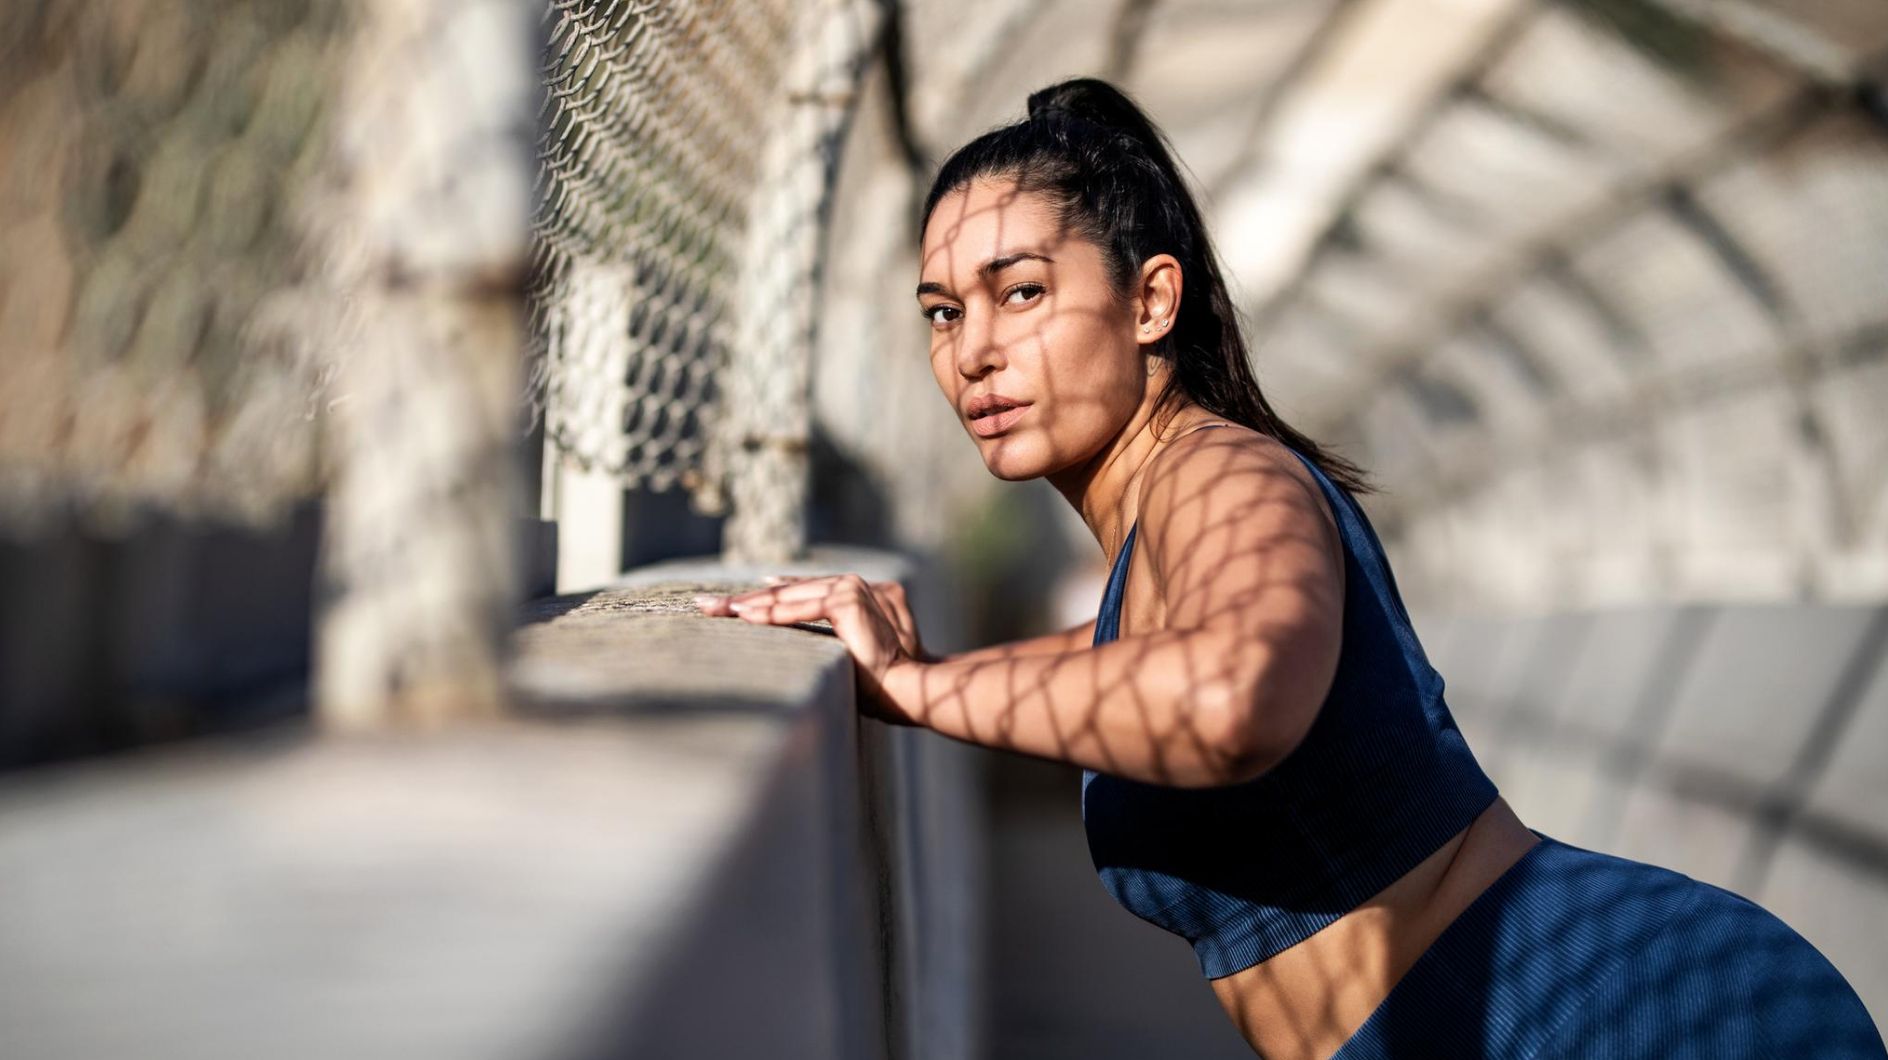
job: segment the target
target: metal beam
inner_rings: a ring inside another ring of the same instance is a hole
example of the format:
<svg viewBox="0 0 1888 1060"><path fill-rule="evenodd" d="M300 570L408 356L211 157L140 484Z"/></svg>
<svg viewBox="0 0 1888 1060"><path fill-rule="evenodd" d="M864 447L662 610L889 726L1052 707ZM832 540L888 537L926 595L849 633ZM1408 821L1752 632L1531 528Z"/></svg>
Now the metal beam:
<svg viewBox="0 0 1888 1060"><path fill-rule="evenodd" d="M1613 231L1618 225L1667 199L1674 187L1702 180L1784 138L1830 106L1830 93L1814 87L1799 90L1771 109L1749 118L1703 148L1675 159L1646 176L1614 186L1589 209L1576 211L1559 224L1497 260L1467 282L1432 315L1438 323L1392 344L1358 352L1360 359L1370 365L1366 377L1347 397L1321 409L1311 425L1314 432L1358 413L1372 389L1391 377L1401 365L1421 361L1476 313L1509 294L1519 282L1571 257L1571 250Z"/></svg>
<svg viewBox="0 0 1888 1060"><path fill-rule="evenodd" d="M1539 16L1538 10L1522 10L1508 16L1463 65L1450 84L1414 116L1374 164L1367 167L1336 197L1330 220L1315 237L1293 279L1249 312L1254 332L1262 330L1290 300L1298 296L1318 261L1337 246L1344 226L1368 192L1395 171L1414 144L1420 140L1468 87L1478 82L1497 59L1505 53L1526 26Z"/></svg>
<svg viewBox="0 0 1888 1060"><path fill-rule="evenodd" d="M1130 76L1142 41L1146 34L1149 19L1157 0L1125 0L1116 15L1110 31L1108 56L1104 64L1105 78L1118 84L1124 82Z"/></svg>
<svg viewBox="0 0 1888 1060"><path fill-rule="evenodd" d="M1318 58L1325 54L1347 17L1355 8L1356 0L1322 0L1330 4L1330 10L1283 71L1265 89L1243 140L1242 148L1203 189L1208 200L1216 200L1225 193L1241 174L1258 162L1258 150L1265 131L1271 124L1280 102Z"/></svg>
<svg viewBox="0 0 1888 1060"><path fill-rule="evenodd" d="M1563 404L1541 420L1537 429L1522 437L1487 438L1448 463L1451 471L1425 484L1413 484L1378 503L1386 511L1401 516L1446 504L1504 475L1576 445L1622 437L1654 421L1653 412L1690 407L1763 388L1784 386L1792 374L1806 384L1835 369L1888 358L1888 316L1829 339L1795 345L1772 358L1753 358L1737 366L1712 365L1641 381L1605 404Z"/></svg>

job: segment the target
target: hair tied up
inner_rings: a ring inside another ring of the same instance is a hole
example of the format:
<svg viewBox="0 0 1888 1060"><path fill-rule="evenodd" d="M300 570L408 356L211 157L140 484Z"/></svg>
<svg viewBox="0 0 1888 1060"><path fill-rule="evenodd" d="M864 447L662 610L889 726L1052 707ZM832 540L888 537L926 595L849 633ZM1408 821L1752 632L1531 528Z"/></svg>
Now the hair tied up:
<svg viewBox="0 0 1888 1060"><path fill-rule="evenodd" d="M1151 126L1141 111L1124 93L1108 82L1092 78L1076 78L1063 81L1035 91L1028 96L1027 111L1030 120L1043 120L1059 113L1111 130L1121 132L1145 143L1157 139Z"/></svg>
<svg viewBox="0 0 1888 1060"><path fill-rule="evenodd" d="M1180 172L1170 144L1142 109L1112 84L1093 78L1076 78L1050 85L1028 95L1026 119L988 131L952 153L939 170L924 201L917 232L924 233L941 198L984 176L1012 181L1017 192L1042 196L1068 232L1100 250L1112 292L1125 303L1144 263L1157 254L1171 254L1180 265L1185 285L1171 328L1152 352L1171 361L1174 371L1154 404L1163 424L1188 400L1213 414L1272 436L1314 462L1327 476L1354 493L1371 490L1362 470L1290 427L1269 404L1258 385L1235 305L1199 206Z"/></svg>

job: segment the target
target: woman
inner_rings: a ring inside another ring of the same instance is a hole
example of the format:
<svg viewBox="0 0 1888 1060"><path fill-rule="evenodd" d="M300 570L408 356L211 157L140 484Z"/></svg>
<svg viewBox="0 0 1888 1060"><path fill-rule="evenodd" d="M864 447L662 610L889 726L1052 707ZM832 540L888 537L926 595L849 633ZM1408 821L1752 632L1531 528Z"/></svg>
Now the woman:
<svg viewBox="0 0 1888 1060"><path fill-rule="evenodd" d="M1751 902L1680 874L1563 844L1524 826L1477 765L1441 700L1442 681L1423 656L1372 528L1350 495L1367 489L1359 470L1283 424L1259 392L1209 234L1160 134L1130 100L1106 83L1079 78L1032 94L1027 119L978 137L945 162L924 205L918 303L932 331L932 369L991 472L1006 481L1046 476L1079 512L1113 564L1097 621L1063 633L943 658L925 654L899 588L846 576L782 581L764 590L699 600L704 612L772 624L828 618L856 660L872 714L960 739L1082 765L1084 822L1101 882L1130 911L1189 940L1223 1008L1262 1056L1885 1056L1880 1036L1847 983L1810 944Z"/></svg>

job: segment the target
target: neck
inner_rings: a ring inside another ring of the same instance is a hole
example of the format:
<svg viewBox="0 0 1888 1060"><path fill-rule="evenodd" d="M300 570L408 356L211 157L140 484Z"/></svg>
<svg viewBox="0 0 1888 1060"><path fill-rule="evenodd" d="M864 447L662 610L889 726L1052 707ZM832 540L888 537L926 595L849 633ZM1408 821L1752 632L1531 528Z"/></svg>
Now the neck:
<svg viewBox="0 0 1888 1060"><path fill-rule="evenodd" d="M1118 433L1091 459L1046 477L1080 515L1101 546L1108 561L1112 563L1138 515L1138 484L1152 457L1189 423L1206 417L1205 411L1187 401L1169 419L1161 437L1155 436L1154 402L1160 391L1161 377L1152 378L1143 402Z"/></svg>

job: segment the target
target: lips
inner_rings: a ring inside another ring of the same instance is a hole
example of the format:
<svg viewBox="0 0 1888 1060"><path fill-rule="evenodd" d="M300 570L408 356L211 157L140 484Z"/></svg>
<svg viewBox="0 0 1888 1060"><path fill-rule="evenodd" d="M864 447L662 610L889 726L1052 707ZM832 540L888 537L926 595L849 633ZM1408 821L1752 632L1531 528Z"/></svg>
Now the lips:
<svg viewBox="0 0 1888 1060"><path fill-rule="evenodd" d="M1029 411L1030 405L1021 403L1009 405L991 404L986 412L979 414L973 413L969 420L971 430L980 437L993 437L1009 430Z"/></svg>
<svg viewBox="0 0 1888 1060"><path fill-rule="evenodd" d="M970 418L975 419L994 411L999 411L1011 407L1026 404L1026 402L996 392L987 392L970 396L964 403L965 414Z"/></svg>

